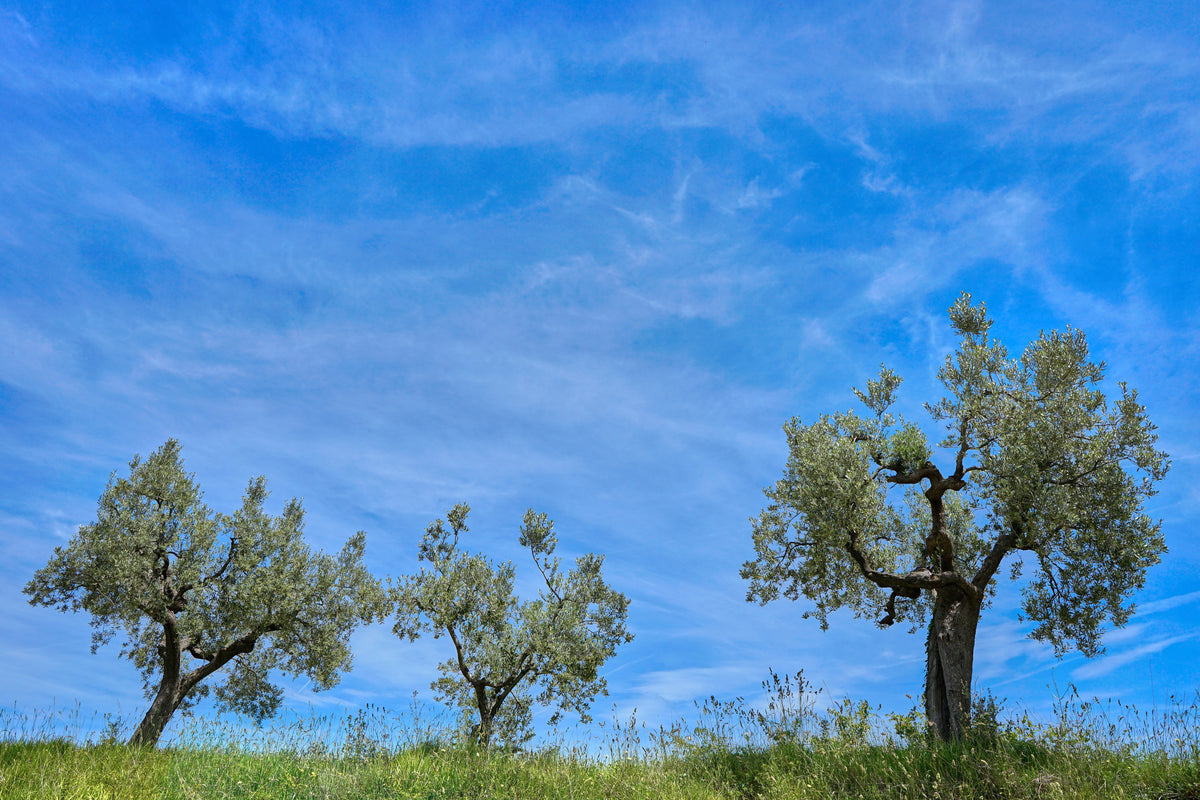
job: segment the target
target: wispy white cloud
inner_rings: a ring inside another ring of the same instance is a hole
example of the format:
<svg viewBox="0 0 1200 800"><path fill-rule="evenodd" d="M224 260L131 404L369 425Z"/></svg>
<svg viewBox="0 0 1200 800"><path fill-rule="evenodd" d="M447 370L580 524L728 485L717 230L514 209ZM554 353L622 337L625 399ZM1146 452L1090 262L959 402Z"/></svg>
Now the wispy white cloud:
<svg viewBox="0 0 1200 800"><path fill-rule="evenodd" d="M740 664L711 667L685 668L647 672L642 675L637 684L636 693L643 697L660 699L670 703L687 702L706 697L725 687L746 685L762 672L762 666L757 664Z"/></svg>
<svg viewBox="0 0 1200 800"><path fill-rule="evenodd" d="M649 11L625 31L605 37L549 36L530 28L496 26L481 39L429 21L417 23L401 48L380 34L396 23L353 15L332 31L316 20L274 14L266 8L223 35L224 42L199 64L181 60L110 66L54 60L50 52L0 73L9 85L24 91L84 93L107 103L149 96L188 113L227 113L286 136L338 135L401 146L435 143L456 145L559 141L587 130L608 126L729 127L753 139L760 115L778 111L814 118L842 118L855 128L866 114L894 108L945 114L965 99L976 107L1006 109L1017 116L1006 130L1030 129L1032 114L1043 115L1041 126L1085 136L1105 135L1114 122L1081 113L1060 124L1049 114L1072 97L1102 94L1135 111L1146 86L1183 82L1198 69L1196 60L1177 48L1125 35L1112 44L1101 28L1095 35L1102 56L1081 62L1076 54L1037 55L1013 41L993 37L980 8L964 11L965 4L922 3L910 8L849 9L837 15L782 12L770 24L749 15L714 9L706 14L667 8ZM671 64L689 77L680 100L665 103L661 91L636 93L603 80L593 87L573 87L566 73L573 69L599 75ZM1192 150L1186 104L1158 109L1180 133L1175 153ZM1147 157L1155 137L1148 131L1129 146L1143 165L1168 163L1161 156ZM14 14L8 38L36 36L28 23ZM240 55L249 49L262 55L249 61Z"/></svg>
<svg viewBox="0 0 1200 800"><path fill-rule="evenodd" d="M451 11L399 31L359 11L319 22L248 8L240 21L214 20L212 45L173 55L71 51L17 13L0 12L0 87L19 102L0 153L0 258L44 273L37 281L4 271L0 341L11 342L0 378L43 416L24 440L3 440L12 462L72 485L22 483L0 514L5 556L31 565L88 514L108 472L173 434L217 507L233 502L251 474L266 473L279 496L304 496L314 541L331 548L361 526L380 570L406 570L419 529L457 499L475 503L480 545L506 557L504 530L530 504L564 520L564 549L606 551L615 585L631 594L639 638L611 664L613 700L670 718L706 693L755 692L767 668L801 667L827 693L892 698L920 691L922 639L845 617L827 634L798 618L804 604L747 605L735 569L750 554L748 522L786 459L782 421L849 405L849 388L886 361L906 375L905 410L919 412L950 343L943 299L988 279L1022 299L1002 314L1010 325L1085 328L1118 377L1134 366L1170 404L1153 414L1177 458L1174 487L1188 487L1194 379L1176 375L1200 343L1194 322L1178 322L1154 285L1169 274L1145 255L1097 268L1128 281L1124 292L1104 292L1074 272L1070 213L1081 200L1077 177L1120 155L1142 203L1121 222L1186 216L1199 137L1190 90L1198 65L1174 40L1110 36L1113 19L1041 48L1029 19L1003 24L981 3L864 4L827 11L652 8L609 28L482 25L469 36ZM1089 665L1055 661L1001 603L979 631L976 670L988 684L1028 686L1059 662L1091 681L1178 643L1153 615L1196 600L1170 579L1163 599L1140 606L1146 620L1107 637L1113 655ZM445 148L448 162L513 145L552 159L520 199L472 174L447 177L465 196L424 204L435 185L394 186L367 167L336 163L367 152L383 160L416 147ZM341 704L426 686L441 642L405 646L381 629L358 635L359 669L329 701ZM266 151L297 147L317 137L339 154L308 175L313 195L288 207L269 196L293 180ZM1170 487L1167 527L1177 565L1196 552L1180 525L1191 489ZM936 164L922 162L926 133L955 140ZM235 162L261 166L249 189L234 182ZM149 132L135 153L121 137L144 124ZM240 149L241 125L269 133ZM405 202L360 203L372 191Z"/></svg>
<svg viewBox="0 0 1200 800"><path fill-rule="evenodd" d="M1040 266L1048 254L1046 217L1049 211L1046 201L1035 191L1025 187L1006 187L993 192L959 191L902 219L896 230L894 241L876 250L858 252L851 263L861 276L871 276L863 297L874 306L903 306L941 290L948 284L961 284L968 278L970 269L988 261L1004 263L1017 277Z"/></svg>
<svg viewBox="0 0 1200 800"><path fill-rule="evenodd" d="M1159 653L1171 646L1193 639L1200 638L1200 631L1154 640L1133 648L1094 659L1083 665L1072 670L1071 675L1078 680L1093 679L1107 675L1124 666L1140 661L1148 656Z"/></svg>
<svg viewBox="0 0 1200 800"><path fill-rule="evenodd" d="M1153 601L1138 604L1137 611L1139 617L1163 612L1193 603L1200 602L1200 591L1193 591L1172 596Z"/></svg>

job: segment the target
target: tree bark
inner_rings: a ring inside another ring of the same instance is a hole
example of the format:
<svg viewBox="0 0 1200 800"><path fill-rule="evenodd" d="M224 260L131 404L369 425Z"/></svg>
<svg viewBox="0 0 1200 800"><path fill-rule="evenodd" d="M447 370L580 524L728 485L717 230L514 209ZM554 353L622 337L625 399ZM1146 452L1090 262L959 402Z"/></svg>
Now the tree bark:
<svg viewBox="0 0 1200 800"><path fill-rule="evenodd" d="M168 610L161 621L163 636L158 649L162 668L160 683L150 707L129 741L128 745L155 746L168 722L188 690L183 686L182 669L182 651L175 613Z"/></svg>
<svg viewBox="0 0 1200 800"><path fill-rule="evenodd" d="M186 695L177 673L175 679L170 681L165 675L149 708L138 727L127 743L131 746L156 746L166 726Z"/></svg>
<svg viewBox="0 0 1200 800"><path fill-rule="evenodd" d="M206 661L203 666L185 673L182 668L184 652L189 652L180 638L173 614L163 623L164 633L163 641L159 649L163 672L159 686L151 705L129 741L128 745L155 746L172 716L195 686L237 656L252 651L262 631L255 631L240 638L212 653L200 653L199 657Z"/></svg>
<svg viewBox="0 0 1200 800"><path fill-rule="evenodd" d="M485 749L489 748L495 711L488 697L485 683L479 681L474 683L473 687L475 694L477 708L481 719L473 732L474 743Z"/></svg>
<svg viewBox="0 0 1200 800"><path fill-rule="evenodd" d="M475 744L486 750L490 748L490 741L493 731L493 716L489 710L480 708L480 721L476 727L474 734Z"/></svg>
<svg viewBox="0 0 1200 800"><path fill-rule="evenodd" d="M928 632L926 680L924 699L927 722L939 740L948 741L961 739L969 728L970 720L974 642L981 608L972 598L956 587L950 586L934 590L934 609Z"/></svg>

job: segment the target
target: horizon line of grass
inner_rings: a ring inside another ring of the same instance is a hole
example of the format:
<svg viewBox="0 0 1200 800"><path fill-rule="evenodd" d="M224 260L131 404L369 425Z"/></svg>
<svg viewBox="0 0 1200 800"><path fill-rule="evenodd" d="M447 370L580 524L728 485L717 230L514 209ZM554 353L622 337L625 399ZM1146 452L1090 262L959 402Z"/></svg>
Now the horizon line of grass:
<svg viewBox="0 0 1200 800"><path fill-rule="evenodd" d="M865 702L844 701L817 713L803 693L777 680L766 711L746 707L740 700L698 703L699 721L650 730L632 718L607 727L607 752L558 742L530 751L470 747L454 730L430 724L399 730L387 709L371 707L321 725L328 738L313 738L314 727L272 729L274 748L262 748L261 731L199 721L162 749L129 747L99 738L80 742L49 736L26 723L19 737L13 716L0 714L0 798L27 799L255 798L259 800L359 798L479 798L652 800L863 798L1152 798L1156 800L1200 800L1200 690L1190 706L1174 701L1168 712L1155 708L1148 719L1130 705L1081 700L1076 693L1063 697L1053 723L1038 725L1025 716L1004 716L999 702L981 694L970 736L962 742L936 743L925 733L916 713L889 716L890 733ZM1152 740L1130 738L1135 731L1151 731Z"/></svg>

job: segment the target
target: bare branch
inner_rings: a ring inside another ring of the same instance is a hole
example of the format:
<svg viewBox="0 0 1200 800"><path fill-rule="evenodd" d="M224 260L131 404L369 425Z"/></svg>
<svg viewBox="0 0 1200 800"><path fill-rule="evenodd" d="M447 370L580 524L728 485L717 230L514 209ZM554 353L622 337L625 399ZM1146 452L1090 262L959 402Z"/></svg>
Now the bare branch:
<svg viewBox="0 0 1200 800"><path fill-rule="evenodd" d="M207 661L212 661L216 654L211 651L205 650L199 647L197 643L192 642L188 642L186 647L181 648L198 660Z"/></svg>
<svg viewBox="0 0 1200 800"><path fill-rule="evenodd" d="M1018 533L1006 533L997 538L976 575L971 582L981 593L985 591L988 584L1000 566L1003 559L1008 552L1013 549L1019 538ZM1014 524L1014 529L1019 530L1019 524Z"/></svg>
<svg viewBox="0 0 1200 800"><path fill-rule="evenodd" d="M455 648L459 670L466 680L473 685L477 682L470 672L466 663L464 650L452 625L447 625L446 630Z"/></svg>
<svg viewBox="0 0 1200 800"><path fill-rule="evenodd" d="M492 700L491 708L493 713L497 712L501 706L503 702L521 681L525 679L533 670L533 666L529 665L524 667L512 675L509 680L505 681L502 685L487 683L488 686L497 690Z"/></svg>
<svg viewBox="0 0 1200 800"><path fill-rule="evenodd" d="M795 551L802 548L815 546L816 543L808 540L795 540L786 542L782 558L786 561L791 559Z"/></svg>
<svg viewBox="0 0 1200 800"><path fill-rule="evenodd" d="M960 444L956 457L955 462L956 467L953 476L960 480L965 476L964 460L966 455L969 450L969 438L968 434L969 420L965 418L961 420L959 428Z"/></svg>
<svg viewBox="0 0 1200 800"><path fill-rule="evenodd" d="M239 537L233 536L230 541L229 551L224 562L218 570L207 578L203 579L204 584L220 579L231 564L239 542Z"/></svg>
<svg viewBox="0 0 1200 800"><path fill-rule="evenodd" d="M200 580L199 585L206 586L212 582L221 578L230 565L235 554L236 548L238 541L238 537L231 537L229 551L224 562L218 570L209 576ZM196 584L189 582L182 585L176 592L181 596L195 588Z"/></svg>
<svg viewBox="0 0 1200 800"><path fill-rule="evenodd" d="M917 599L920 595L920 589L898 588L893 588L885 605L886 616L878 621L878 624L885 627L890 626L895 623L895 602L897 597L902 597L908 599Z"/></svg>
<svg viewBox="0 0 1200 800"><path fill-rule="evenodd" d="M920 468L904 473L899 473L899 466L886 465L886 469L893 469L897 474L884 479L889 483L900 485L911 485L918 484L923 480L928 479L934 484L942 482L943 478L936 466L927 461Z"/></svg>
<svg viewBox="0 0 1200 800"><path fill-rule="evenodd" d="M562 604L563 600L556 588L547 574L542 564L537 557L532 544L530 548L531 555L539 572L542 576L547 586L556 599Z"/></svg>
<svg viewBox="0 0 1200 800"><path fill-rule="evenodd" d="M900 591L901 596L912 590L929 590L954 586L977 602L982 596L978 590L958 573L952 570L935 573L926 568L918 568L903 576L877 570L870 567L864 553L857 547L857 534L852 534L846 544L846 549L859 567L861 574L868 580L881 587Z"/></svg>
<svg viewBox="0 0 1200 800"><path fill-rule="evenodd" d="M182 677L182 683L185 688L185 693L205 678L218 670L236 656L251 652L254 648L261 633L251 633L234 640L230 644L218 649L206 663Z"/></svg>
<svg viewBox="0 0 1200 800"><path fill-rule="evenodd" d="M1063 479L1056 479L1046 478L1044 479L1047 484L1055 486L1065 486L1077 484L1080 480L1093 474L1099 470L1108 463L1106 459L1101 459L1094 464L1090 469L1075 474Z"/></svg>

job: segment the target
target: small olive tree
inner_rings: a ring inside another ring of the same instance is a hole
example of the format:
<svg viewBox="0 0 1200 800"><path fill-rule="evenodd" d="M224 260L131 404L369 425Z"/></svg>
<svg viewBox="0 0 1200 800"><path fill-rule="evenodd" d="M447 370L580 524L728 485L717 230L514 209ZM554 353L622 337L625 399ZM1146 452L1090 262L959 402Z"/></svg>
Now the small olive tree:
<svg viewBox="0 0 1200 800"><path fill-rule="evenodd" d="M765 492L770 503L752 523L756 559L745 563L740 574L750 582L747 600L805 597L815 605L803 615L817 617L824 628L830 611L845 606L862 618L882 612L880 627L905 619L915 626L928 619L925 712L931 729L942 739L960 738L968 725L975 636L980 614L1003 562L1012 555L1014 579L1023 563L1037 568L1024 587L1023 618L1035 623L1031 637L1051 643L1058 654L1074 646L1089 657L1100 651L1103 624L1124 625L1134 610L1128 599L1166 549L1159 523L1143 513L1143 503L1168 470L1167 456L1154 448L1158 436L1135 392L1120 384L1120 396L1110 405L1100 387L1105 365L1089 361L1086 339L1078 330L1044 333L1016 359L990 337L986 308L965 294L950 309L951 322L962 341L937 374L948 394L925 408L945 429L941 467L919 427L890 412L901 379L886 368L857 395L870 414L846 412L822 416L808 426L795 417L784 426L790 450L783 477Z"/></svg>
<svg viewBox="0 0 1200 800"><path fill-rule="evenodd" d="M429 525L419 545L418 558L430 566L393 584L389 594L396 607L395 634L413 640L425 631L450 638L455 654L438 667L444 676L431 685L440 699L453 703L477 720L470 729L474 742L487 747L494 737L511 744L528 740L531 703L558 706L559 711L576 711L584 721L595 695L608 693L599 669L620 644L633 640L625 627L629 599L607 586L601 575L603 556L589 554L579 557L570 573L562 574L559 559L553 556L558 541L548 516L527 510L520 532L520 544L528 549L545 583L537 598L520 604L514 593L514 568L510 561L497 565L484 556L461 551L458 538L467 531L468 505L459 503L448 512L449 527L440 518ZM535 698L531 693L533 687L541 687Z"/></svg>
<svg viewBox="0 0 1200 800"><path fill-rule="evenodd" d="M134 456L127 479L112 476L99 500L96 521L82 526L67 546L61 547L24 588L32 605L56 606L62 611L85 611L91 615L93 653L121 630L126 634L120 655L131 659L142 674L150 707L129 742L154 746L173 714L209 694L205 679L224 668L224 681L214 688L219 704L260 721L276 713L283 691L267 679L271 670L310 677L316 690L331 688L351 666L350 635L357 625L380 619L386 614L384 590L362 564L365 534L352 536L337 557L312 553L303 540L303 511L299 500L288 501L281 515L272 517L262 509L268 492L263 477L251 479L240 509L231 515L214 513L205 505L193 475L185 473L178 442L171 438L144 461Z"/></svg>

